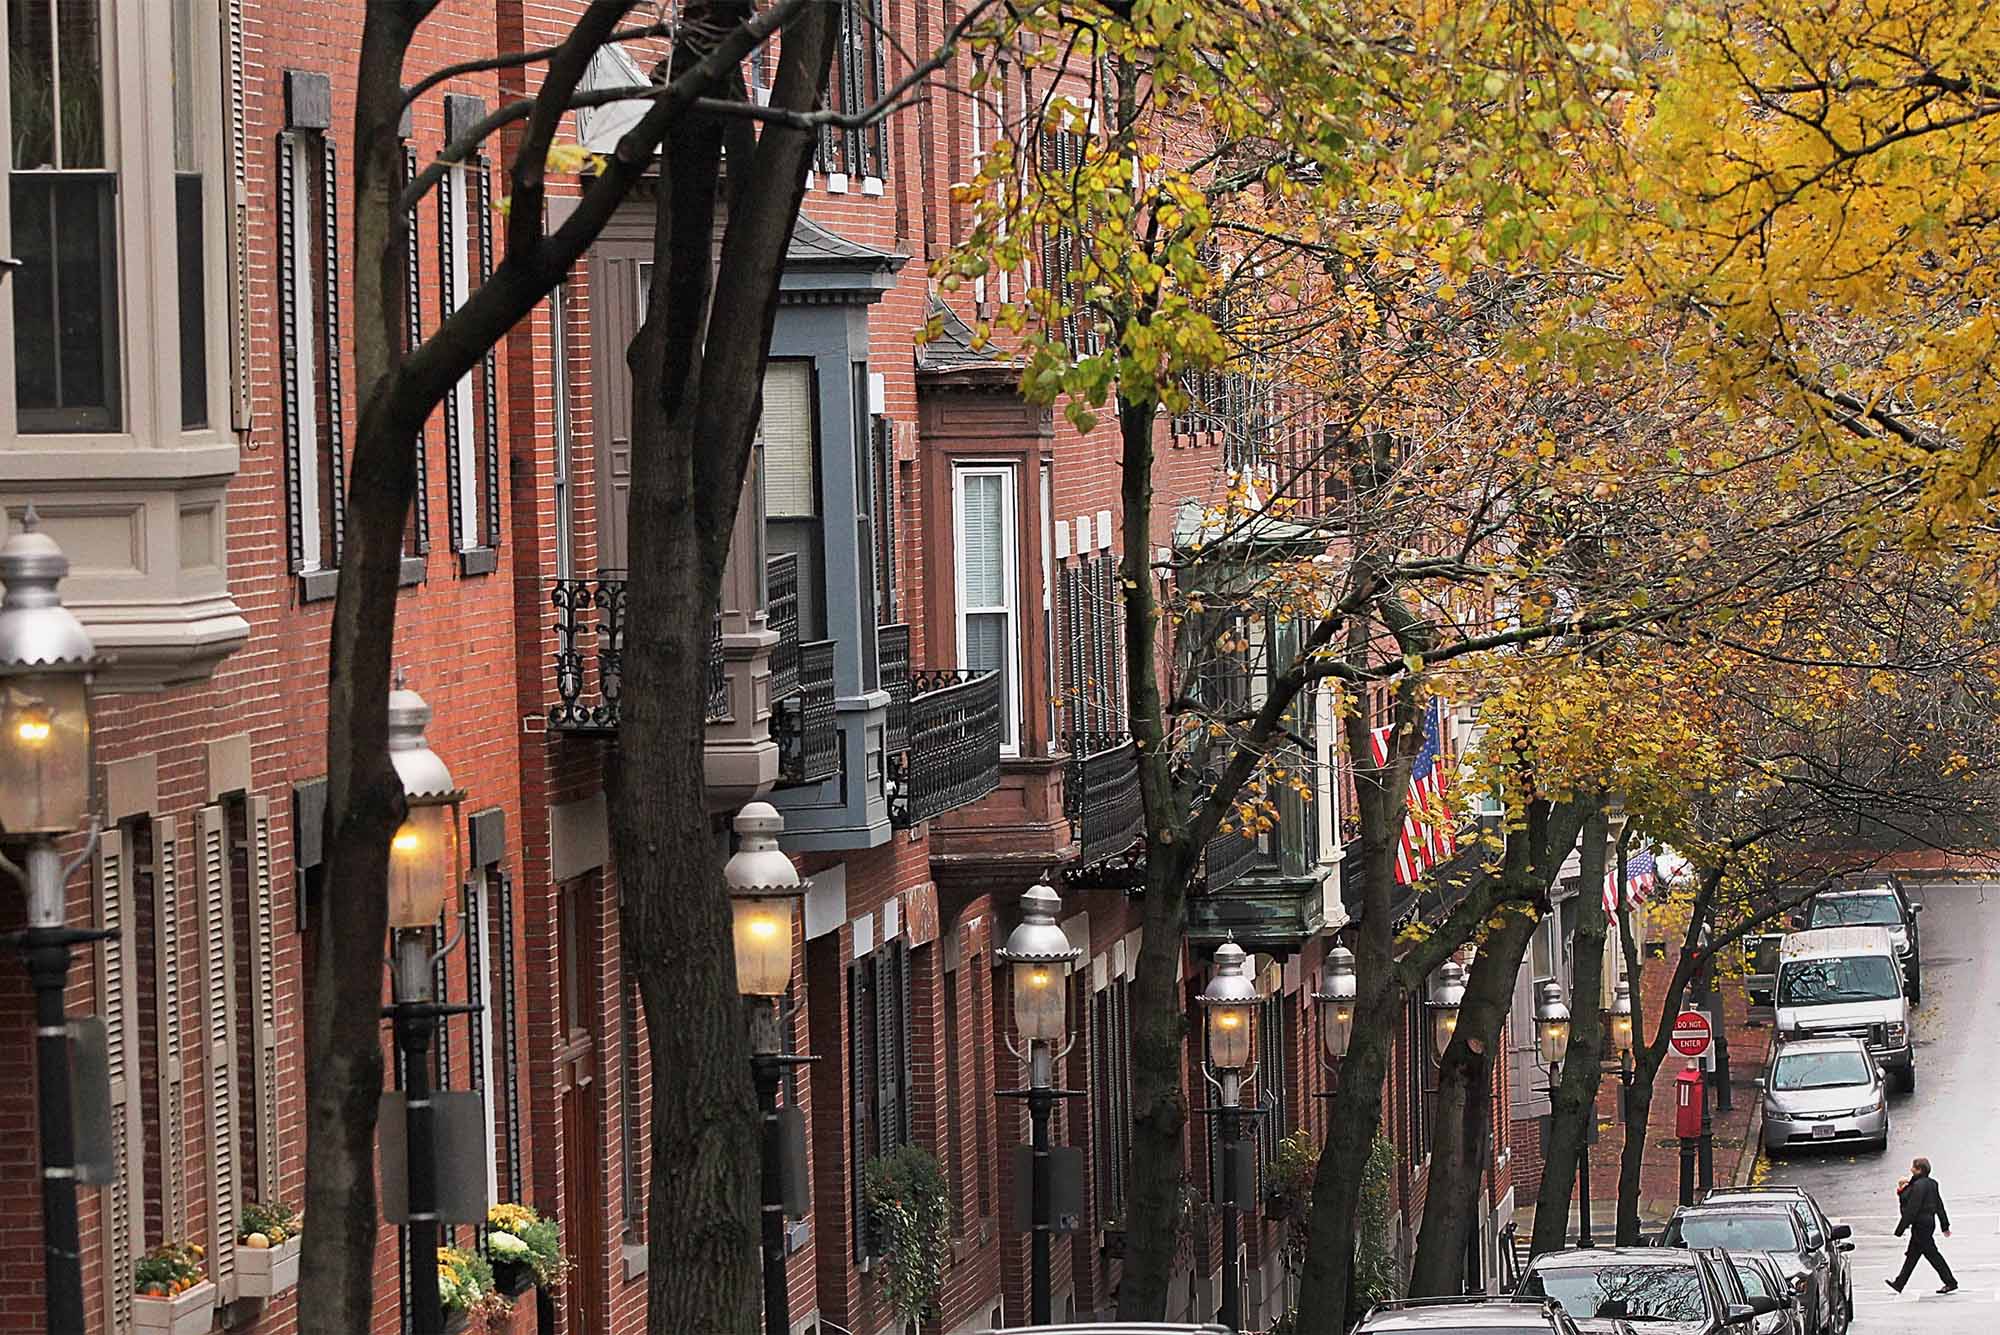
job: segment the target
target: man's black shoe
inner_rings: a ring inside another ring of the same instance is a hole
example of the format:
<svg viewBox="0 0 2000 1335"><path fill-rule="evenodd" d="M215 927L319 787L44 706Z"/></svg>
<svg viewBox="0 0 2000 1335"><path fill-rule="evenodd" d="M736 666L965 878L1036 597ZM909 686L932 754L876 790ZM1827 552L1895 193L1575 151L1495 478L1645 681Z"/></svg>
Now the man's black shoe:
<svg viewBox="0 0 2000 1335"><path fill-rule="evenodd" d="M1955 1283L1943 1285L1938 1291L1939 1294L1951 1294L1957 1291L1959 1286Z"/></svg>
<svg viewBox="0 0 2000 1335"><path fill-rule="evenodd" d="M1885 1284L1892 1290L1900 1294L1904 1289L1893 1280L1885 1280Z"/></svg>

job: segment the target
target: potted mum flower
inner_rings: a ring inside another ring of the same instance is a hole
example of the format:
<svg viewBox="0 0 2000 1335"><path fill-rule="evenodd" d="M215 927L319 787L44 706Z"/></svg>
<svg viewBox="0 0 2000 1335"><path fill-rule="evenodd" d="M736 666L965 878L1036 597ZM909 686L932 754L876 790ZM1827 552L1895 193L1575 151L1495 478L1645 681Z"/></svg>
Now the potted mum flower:
<svg viewBox="0 0 2000 1335"><path fill-rule="evenodd" d="M512 1304L496 1291L492 1268L478 1252L452 1247L439 1247L437 1257L440 1304L446 1315L446 1331L461 1331L473 1327L486 1330L504 1320Z"/></svg>
<svg viewBox="0 0 2000 1335"><path fill-rule="evenodd" d="M486 1249L490 1258L498 1291L512 1297L532 1286L553 1290L561 1284L569 1264L561 1250L559 1225L530 1208L516 1203L502 1203L490 1207L486 1235Z"/></svg>
<svg viewBox="0 0 2000 1335"><path fill-rule="evenodd" d="M252 1202L246 1203L239 1224L238 1249L235 1263L239 1296L268 1298L292 1289L298 1282L300 1253L302 1245L302 1221L297 1211L282 1202Z"/></svg>
<svg viewBox="0 0 2000 1335"><path fill-rule="evenodd" d="M215 1285L205 1277L203 1266L205 1251L198 1243L170 1242L148 1252L135 1266L134 1326L137 1330L166 1332L170 1335L204 1335L211 1328L216 1296Z"/></svg>

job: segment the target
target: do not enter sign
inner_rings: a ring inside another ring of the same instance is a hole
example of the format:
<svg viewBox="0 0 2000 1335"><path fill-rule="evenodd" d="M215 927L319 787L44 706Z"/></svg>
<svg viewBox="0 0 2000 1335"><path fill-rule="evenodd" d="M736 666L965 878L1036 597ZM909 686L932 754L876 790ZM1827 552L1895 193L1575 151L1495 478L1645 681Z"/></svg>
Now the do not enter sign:
<svg viewBox="0 0 2000 1335"><path fill-rule="evenodd" d="M1710 1019L1702 1011L1684 1010L1677 1015L1670 1038L1671 1045L1677 1053L1690 1058L1699 1058L1706 1055L1712 1043L1712 1032Z"/></svg>

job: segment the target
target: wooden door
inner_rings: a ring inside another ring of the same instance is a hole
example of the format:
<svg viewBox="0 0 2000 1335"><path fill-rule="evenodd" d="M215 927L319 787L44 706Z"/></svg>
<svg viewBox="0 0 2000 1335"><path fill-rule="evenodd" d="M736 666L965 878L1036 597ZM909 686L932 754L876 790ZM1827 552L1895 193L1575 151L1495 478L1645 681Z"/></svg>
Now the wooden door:
<svg viewBox="0 0 2000 1335"><path fill-rule="evenodd" d="M560 887L559 954L563 1038L556 1059L564 1167L561 1223L566 1253L579 1262L561 1292L570 1335L606 1330L608 1315L603 1289L605 1272L602 1121L599 1112L597 1009L588 1002L597 977L597 954L592 932L598 886L594 875Z"/></svg>
<svg viewBox="0 0 2000 1335"><path fill-rule="evenodd" d="M623 570L627 563L627 515L632 466L631 381L626 352L643 318L645 290L650 273L652 246L650 239L602 239L593 247L591 329L593 369L591 405L593 417L598 546L597 568Z"/></svg>

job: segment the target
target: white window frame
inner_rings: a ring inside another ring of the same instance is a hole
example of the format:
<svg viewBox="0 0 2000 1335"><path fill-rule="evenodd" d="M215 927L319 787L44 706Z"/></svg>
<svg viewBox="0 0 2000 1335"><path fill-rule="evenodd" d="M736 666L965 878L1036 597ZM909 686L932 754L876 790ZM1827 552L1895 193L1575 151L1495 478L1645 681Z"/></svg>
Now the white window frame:
<svg viewBox="0 0 2000 1335"><path fill-rule="evenodd" d="M482 491L478 474L478 433L476 426L473 371L468 371L451 389L456 407L456 437L449 441L449 463L460 500L457 530L452 536L454 550L465 552L484 546L481 521ZM467 168L461 165L448 168L449 192L445 221L448 232L449 271L444 275L446 312L455 312L470 299L472 260L470 250L473 241L468 193L473 185Z"/></svg>
<svg viewBox="0 0 2000 1335"><path fill-rule="evenodd" d="M230 166L226 156L225 98L229 97L218 0L191 0L192 58L200 88L194 100L194 143L203 181L203 296L208 400L207 425L183 430L179 371L178 266L174 219L175 143L173 6L101 0L100 74L108 171L114 179L119 426L113 430L39 433L20 431L16 398L16 344L13 299L0 288L0 446L44 452L71 460L87 452L94 476L152 478L160 466L160 447L226 451L232 472L238 443L232 427L231 264L225 192ZM0 254L15 255L9 191L0 191ZM0 122L11 136L7 60L0 60Z"/></svg>
<svg viewBox="0 0 2000 1335"><path fill-rule="evenodd" d="M1339 805L1340 801L1339 742L1341 727L1338 687L1330 681L1322 681L1312 688L1316 692L1314 740L1315 751L1314 796L1318 822L1320 860L1323 865L1338 863L1343 855Z"/></svg>
<svg viewBox="0 0 2000 1335"><path fill-rule="evenodd" d="M289 131L283 137L283 150L291 160L293 182L291 216L281 221L291 234L294 300L292 337L297 351L294 360L280 371L289 381L298 410L299 524L302 573L323 570L324 522L320 489L319 294L323 283L316 259L320 238L320 220L315 204L318 189L331 189L331 183L320 182L322 154L317 133Z"/></svg>
<svg viewBox="0 0 2000 1335"><path fill-rule="evenodd" d="M1002 685L1009 699L1001 740L1001 753L1005 756L1019 756L1022 703L1018 530L1019 514L1019 479L1013 463L972 463L953 465L953 543L955 623L959 663L966 663L968 615L1003 614L1008 628L1003 641L1009 661L1006 669L1009 680ZM965 600L965 485L967 478L989 476L1001 478L1003 509L1001 532L1002 588L1006 600L1000 605L969 607Z"/></svg>
<svg viewBox="0 0 2000 1335"><path fill-rule="evenodd" d="M549 298L551 333L551 372L553 403L554 462L553 497L555 512L555 552L558 578L574 578L574 538L572 516L574 504L572 471L574 463L571 435L574 424L570 401L572 387L569 361L570 347L567 326L569 314L569 294L567 282L556 285Z"/></svg>

